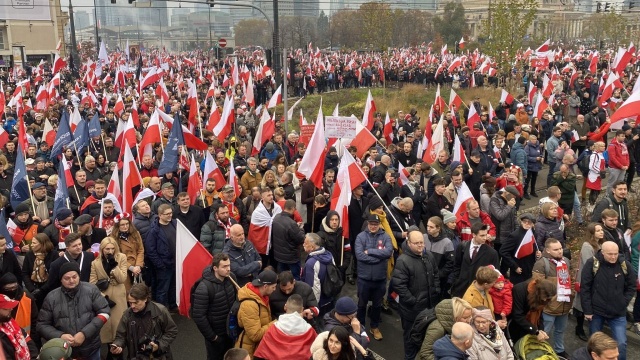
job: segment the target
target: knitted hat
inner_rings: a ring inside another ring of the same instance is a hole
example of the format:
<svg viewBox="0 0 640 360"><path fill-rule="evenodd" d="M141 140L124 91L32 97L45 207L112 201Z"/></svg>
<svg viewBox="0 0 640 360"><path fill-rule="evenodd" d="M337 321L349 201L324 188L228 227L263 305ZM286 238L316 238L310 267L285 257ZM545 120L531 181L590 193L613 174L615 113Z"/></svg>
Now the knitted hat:
<svg viewBox="0 0 640 360"><path fill-rule="evenodd" d="M493 315L490 309L486 308L488 309L479 310L474 308L473 311L473 318L481 317L482 318L493 322L494 320Z"/></svg>
<svg viewBox="0 0 640 360"><path fill-rule="evenodd" d="M456 220L456 216L451 212L445 209L442 209L440 212L443 217L443 221L445 224L451 222L455 222Z"/></svg>
<svg viewBox="0 0 640 360"><path fill-rule="evenodd" d="M11 272L7 272L1 277L0 278L0 288L8 284L11 284L18 283L18 280L15 275Z"/></svg>
<svg viewBox="0 0 640 360"><path fill-rule="evenodd" d="M369 208L370 210L374 210L379 208L383 206L383 202L382 201L379 197L374 195L374 196L370 198L369 203Z"/></svg>
<svg viewBox="0 0 640 360"><path fill-rule="evenodd" d="M340 298L336 301L335 310L337 314L342 315L351 315L356 313L358 309L356 304L354 300L349 297L344 296Z"/></svg>
<svg viewBox="0 0 640 360"><path fill-rule="evenodd" d="M26 212L27 214L29 211L29 206L26 204L19 204L15 209L15 213L16 217L18 215Z"/></svg>
<svg viewBox="0 0 640 360"><path fill-rule="evenodd" d="M60 268L60 280L66 274L73 271L78 273L79 275L80 273L80 268L77 262L73 261L71 261L63 264Z"/></svg>

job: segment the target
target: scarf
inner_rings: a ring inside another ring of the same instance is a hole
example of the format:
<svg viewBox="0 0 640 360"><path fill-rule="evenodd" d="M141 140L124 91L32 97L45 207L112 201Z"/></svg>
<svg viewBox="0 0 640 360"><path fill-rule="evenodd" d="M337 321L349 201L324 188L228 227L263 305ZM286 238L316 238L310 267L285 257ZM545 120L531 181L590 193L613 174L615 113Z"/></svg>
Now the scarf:
<svg viewBox="0 0 640 360"><path fill-rule="evenodd" d="M42 201L38 201L34 196L33 200L35 209L35 216L37 216L42 220L48 219L49 217L49 210L47 206L47 198L46 195Z"/></svg>
<svg viewBox="0 0 640 360"><path fill-rule="evenodd" d="M568 270L568 266L564 260L565 259L557 260L550 258L549 257L549 261L556 265L556 269L557 275L556 274L557 284L557 302L570 302L571 290L572 289L570 275Z"/></svg>
<svg viewBox="0 0 640 360"><path fill-rule="evenodd" d="M36 283L43 283L47 282L48 278L48 272L46 268L45 261L46 254L41 252L37 252L39 253L34 253L35 257L33 268L31 275L31 280Z"/></svg>
<svg viewBox="0 0 640 360"><path fill-rule="evenodd" d="M229 221L226 223L221 222L218 218L218 224L219 226L224 228L225 230L225 239L229 239L230 238L230 234L231 222Z"/></svg>
<svg viewBox="0 0 640 360"><path fill-rule="evenodd" d="M66 249L66 246L64 242L65 238L70 234L70 226L61 226L57 218L54 221L54 225L59 231L59 241L58 248L62 250Z"/></svg>
<svg viewBox="0 0 640 360"><path fill-rule="evenodd" d="M239 211L237 207L235 207L234 202L228 202L223 200L222 203L228 207L230 213L230 217L237 221L236 222L240 223L240 215Z"/></svg>
<svg viewBox="0 0 640 360"><path fill-rule="evenodd" d="M4 323L0 324L0 331L6 335L15 350L14 355L15 360L28 360L31 358L27 342L24 336L20 327L14 319L12 319Z"/></svg>

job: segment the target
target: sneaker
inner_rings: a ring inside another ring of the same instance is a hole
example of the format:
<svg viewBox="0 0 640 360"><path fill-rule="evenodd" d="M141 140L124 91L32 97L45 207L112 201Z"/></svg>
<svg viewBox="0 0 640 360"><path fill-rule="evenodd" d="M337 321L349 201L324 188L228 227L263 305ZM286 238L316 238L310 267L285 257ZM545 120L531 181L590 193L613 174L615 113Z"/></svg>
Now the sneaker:
<svg viewBox="0 0 640 360"><path fill-rule="evenodd" d="M383 336L378 328L372 328L371 331L372 335L374 339L379 341L383 339Z"/></svg>
<svg viewBox="0 0 640 360"><path fill-rule="evenodd" d="M632 331L636 334L640 335L640 322L635 322L637 323L634 323L632 327Z"/></svg>

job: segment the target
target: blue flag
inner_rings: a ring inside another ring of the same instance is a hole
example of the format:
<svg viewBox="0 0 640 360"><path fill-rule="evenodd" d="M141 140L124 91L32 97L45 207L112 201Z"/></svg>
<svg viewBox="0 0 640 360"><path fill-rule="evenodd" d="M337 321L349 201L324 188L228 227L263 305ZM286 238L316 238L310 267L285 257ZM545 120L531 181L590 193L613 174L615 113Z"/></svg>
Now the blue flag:
<svg viewBox="0 0 640 360"><path fill-rule="evenodd" d="M18 146L15 166L13 180L11 188L10 200L11 204L14 209L21 203L26 200L30 198L30 194L27 173L25 163L24 155L21 144L19 142Z"/></svg>
<svg viewBox="0 0 640 360"><path fill-rule="evenodd" d="M170 172L176 171L178 167L178 145L184 145L184 137L180 120L180 116L177 113L174 118L172 129L168 137L167 145L165 146L162 160L158 168L158 175L161 176Z"/></svg>
<svg viewBox="0 0 640 360"><path fill-rule="evenodd" d="M67 205L67 200L69 197L66 179L65 166L62 162L59 165L57 185L54 201L53 217L55 218L57 214L60 209L68 208Z"/></svg>
<svg viewBox="0 0 640 360"><path fill-rule="evenodd" d="M73 140L70 146L74 146L77 150L79 156L83 149L89 145L89 130L87 122L83 118L77 126L73 134Z"/></svg>
<svg viewBox="0 0 640 360"><path fill-rule="evenodd" d="M63 110L56 136L54 143L51 149L50 159L54 159L63 152L63 147L71 143L73 139L73 135L71 133L69 122L69 115L67 111Z"/></svg>
<svg viewBox="0 0 640 360"><path fill-rule="evenodd" d="M4 236L6 240L7 248L7 249L11 249L13 252L13 240L11 234L8 229L7 226L5 218L6 218L5 213L5 208L3 208L0 212L0 234Z"/></svg>
<svg viewBox="0 0 640 360"><path fill-rule="evenodd" d="M89 135L91 138L95 137L99 137L101 134L101 125L99 119L99 115L97 111L96 112L90 121L88 126L89 130Z"/></svg>

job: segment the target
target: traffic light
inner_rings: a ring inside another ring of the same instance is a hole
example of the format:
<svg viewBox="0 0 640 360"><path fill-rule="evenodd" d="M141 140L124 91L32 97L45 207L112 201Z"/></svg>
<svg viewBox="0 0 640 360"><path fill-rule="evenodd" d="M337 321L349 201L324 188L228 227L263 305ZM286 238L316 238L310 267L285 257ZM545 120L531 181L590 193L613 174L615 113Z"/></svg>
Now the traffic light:
<svg viewBox="0 0 640 360"><path fill-rule="evenodd" d="M596 12L599 13L602 11L602 4L599 2L597 2L597 8Z"/></svg>

